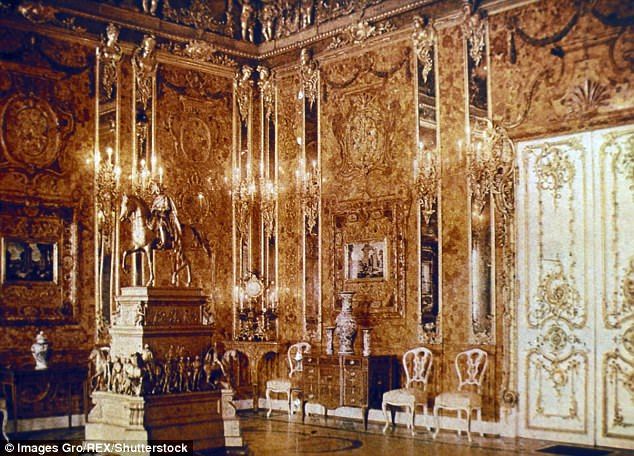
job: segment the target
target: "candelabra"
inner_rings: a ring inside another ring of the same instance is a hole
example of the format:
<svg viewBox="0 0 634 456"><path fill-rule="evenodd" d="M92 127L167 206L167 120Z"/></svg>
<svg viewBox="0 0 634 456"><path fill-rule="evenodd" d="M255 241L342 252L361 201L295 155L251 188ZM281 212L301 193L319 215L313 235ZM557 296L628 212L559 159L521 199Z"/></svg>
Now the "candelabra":
<svg viewBox="0 0 634 456"><path fill-rule="evenodd" d="M319 216L321 185L321 172L315 160L312 164L312 171L306 171L305 161L302 159L299 167L296 173L297 181L297 190L300 201L305 217L306 228L309 233L312 233Z"/></svg>
<svg viewBox="0 0 634 456"><path fill-rule="evenodd" d="M275 228L275 211L278 194L278 190L276 184L272 181L263 177L260 180L260 207L266 238L268 239L273 235Z"/></svg>
<svg viewBox="0 0 634 456"><path fill-rule="evenodd" d="M414 161L414 174L416 194L417 199L422 211L424 222L428 225L432 216L436 210L439 180L439 174L437 161L435 151L430 150L424 151L424 145L422 141L419 144L419 151L418 156Z"/></svg>
<svg viewBox="0 0 634 456"><path fill-rule="evenodd" d="M232 192L236 213L236 223L238 232L242 238L247 237L253 200L256 190L256 186L254 181L248 174L246 178L242 178L240 169L237 167L234 171L232 185Z"/></svg>
<svg viewBox="0 0 634 456"><path fill-rule="evenodd" d="M97 218L99 222L99 228L102 234L108 235L112 232L114 220L116 216L116 205L119 195L119 184L121 173L121 169L113 160L113 150L109 146L106 150L107 154L107 159L102 164L100 152L96 151L94 157L95 187Z"/></svg>
<svg viewBox="0 0 634 456"><path fill-rule="evenodd" d="M234 298L238 305L238 323L237 340L258 342L275 340L276 335L275 326L275 322L277 318L277 309L278 303L276 286L272 281L265 287L262 280L252 273L242 281L235 289Z"/></svg>

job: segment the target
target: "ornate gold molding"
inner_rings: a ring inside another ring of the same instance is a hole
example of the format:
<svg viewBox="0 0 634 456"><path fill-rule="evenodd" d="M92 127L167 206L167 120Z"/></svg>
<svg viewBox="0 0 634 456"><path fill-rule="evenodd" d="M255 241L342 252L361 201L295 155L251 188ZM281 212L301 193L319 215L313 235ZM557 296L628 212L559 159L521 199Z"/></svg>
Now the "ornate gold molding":
<svg viewBox="0 0 634 456"><path fill-rule="evenodd" d="M413 48L416 56L421 65L421 75L424 82L427 82L428 73L433 69L433 55L434 47L437 37L433 24L430 20L417 15L418 16L414 16L414 30L412 34Z"/></svg>
<svg viewBox="0 0 634 456"><path fill-rule="evenodd" d="M234 90L240 118L245 123L248 119L251 105L253 85L254 84L252 78L253 69L247 65L243 65L236 73L234 80Z"/></svg>
<svg viewBox="0 0 634 456"><path fill-rule="evenodd" d="M311 49L305 48L301 50L300 59L300 70L299 68L300 85L301 85L299 98L302 99L304 96L308 100L310 109L312 109L314 104L317 99L319 91L319 66L317 61L313 58Z"/></svg>

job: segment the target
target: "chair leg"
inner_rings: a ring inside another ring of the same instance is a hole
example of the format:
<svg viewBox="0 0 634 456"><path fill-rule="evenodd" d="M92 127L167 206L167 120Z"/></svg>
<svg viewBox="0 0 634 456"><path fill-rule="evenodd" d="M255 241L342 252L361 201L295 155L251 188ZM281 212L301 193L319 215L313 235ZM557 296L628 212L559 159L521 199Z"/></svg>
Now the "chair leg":
<svg viewBox="0 0 634 456"><path fill-rule="evenodd" d="M481 428L480 436L484 437L483 427L482 418L482 412L481 408L478 408L477 411L477 418L480 424Z"/></svg>
<svg viewBox="0 0 634 456"><path fill-rule="evenodd" d="M457 416L459 422L462 418L462 410L457 410ZM458 436L461 436L461 432L462 432L460 428L460 424L458 424L458 427L457 432Z"/></svg>
<svg viewBox="0 0 634 456"><path fill-rule="evenodd" d="M383 429L383 433L385 433L389 427L390 425L390 421L387 410L387 404L386 402L382 402L382 409L385 419L385 424Z"/></svg>
<svg viewBox="0 0 634 456"><path fill-rule="evenodd" d="M437 436L440 429L440 425L439 416L438 414L439 408L438 406L434 406L433 412L434 418L435 424L436 422L436 427L434 432L433 434L433 438L434 440Z"/></svg>
<svg viewBox="0 0 634 456"><path fill-rule="evenodd" d="M411 427L412 435L415 435L415 405L414 403L411 407Z"/></svg>
<svg viewBox="0 0 634 456"><path fill-rule="evenodd" d="M292 392L290 391L287 392L288 400L288 413L289 419L291 418L293 414L292 405Z"/></svg>
<svg viewBox="0 0 634 456"><path fill-rule="evenodd" d="M8 441L9 443L9 439L6 433L6 429L8 418L8 414L6 409L1 409L2 415L2 420L3 418L2 425L2 434L7 443Z"/></svg>
<svg viewBox="0 0 634 456"><path fill-rule="evenodd" d="M431 428L429 424L428 407L427 405L424 405L423 410L424 415L427 423L426 427L427 431L431 431Z"/></svg>
<svg viewBox="0 0 634 456"><path fill-rule="evenodd" d="M267 417L268 418L269 418L272 412L272 405L271 394L271 390L267 388L265 394L268 406Z"/></svg>
<svg viewBox="0 0 634 456"><path fill-rule="evenodd" d="M471 409L467 409L466 411L467 421L467 433L468 441L471 442L472 442L470 429L471 429Z"/></svg>

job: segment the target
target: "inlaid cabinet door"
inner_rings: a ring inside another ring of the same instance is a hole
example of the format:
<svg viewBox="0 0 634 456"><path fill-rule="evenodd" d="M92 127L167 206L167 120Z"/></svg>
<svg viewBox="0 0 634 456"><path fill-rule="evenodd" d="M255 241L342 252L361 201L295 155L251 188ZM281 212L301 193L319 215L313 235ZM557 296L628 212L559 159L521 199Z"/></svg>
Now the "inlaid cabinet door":
<svg viewBox="0 0 634 456"><path fill-rule="evenodd" d="M522 144L519 151L518 226L518 272L519 282L518 323L519 331L518 358L521 423L520 430L522 436L591 444L594 440L594 317L596 273L593 262L594 240L592 234L593 210L591 141L589 135L572 135Z"/></svg>

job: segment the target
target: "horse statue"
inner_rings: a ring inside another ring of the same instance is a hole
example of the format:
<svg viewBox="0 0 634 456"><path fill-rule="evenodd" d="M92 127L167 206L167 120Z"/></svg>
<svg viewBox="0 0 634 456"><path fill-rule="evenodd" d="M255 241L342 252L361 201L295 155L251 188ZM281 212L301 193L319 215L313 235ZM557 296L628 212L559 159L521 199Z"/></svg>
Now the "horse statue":
<svg viewBox="0 0 634 456"><path fill-rule="evenodd" d="M208 243L197 229L191 225L180 224L179 233L175 233L174 239L170 243L162 242L159 232L159 221L156 216L152 214L146 202L138 196L131 194L123 194L120 211L120 222L129 220L131 224L132 247L123 252L122 261L122 269L127 272L126 260L129 254L143 252L147 260L149 276L145 286L153 286L155 281L153 251L170 251L172 255L172 268L171 281L172 285L177 285L179 273L184 270L187 276L186 281L186 287L191 285L191 265L186 253L187 238L192 239L203 248L207 256L211 257L211 250Z"/></svg>

